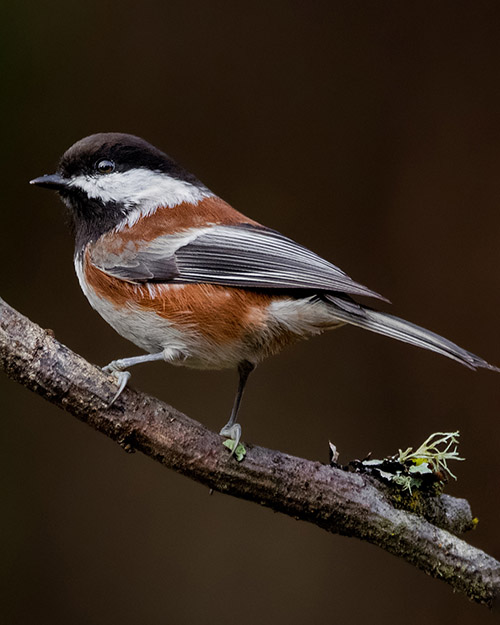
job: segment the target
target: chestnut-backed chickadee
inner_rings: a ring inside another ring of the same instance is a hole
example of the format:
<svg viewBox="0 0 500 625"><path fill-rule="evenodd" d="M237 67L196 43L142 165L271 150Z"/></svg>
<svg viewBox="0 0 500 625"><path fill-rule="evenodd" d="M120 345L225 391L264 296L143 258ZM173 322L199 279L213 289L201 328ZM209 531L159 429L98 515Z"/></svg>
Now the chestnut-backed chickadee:
<svg viewBox="0 0 500 625"><path fill-rule="evenodd" d="M31 184L56 190L71 211L76 241L74 261L79 283L90 303L117 332L146 351L147 355L115 360L103 369L118 377L118 397L130 377L129 366L162 359L173 364L206 369L239 368L239 384L230 419L220 433L234 440L233 452L240 439L241 429L236 419L247 376L260 361L294 342L349 323L447 356L472 369L483 368L500 371L486 361L438 335L399 318L356 302L351 296L383 297L353 280L340 269L299 244L239 213L163 152L136 136L118 133L100 133L82 139L64 153L56 173L33 179Z"/></svg>

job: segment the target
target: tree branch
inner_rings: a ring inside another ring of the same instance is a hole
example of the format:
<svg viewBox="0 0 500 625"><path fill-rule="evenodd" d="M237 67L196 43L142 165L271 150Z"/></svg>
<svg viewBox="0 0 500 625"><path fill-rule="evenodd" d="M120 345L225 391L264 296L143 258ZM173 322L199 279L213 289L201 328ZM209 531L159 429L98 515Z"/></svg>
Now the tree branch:
<svg viewBox="0 0 500 625"><path fill-rule="evenodd" d="M425 498L419 508L419 515L393 506L388 488L371 477L248 444L244 462L238 463L221 444L221 437L163 402L130 388L126 389L112 408L106 408L115 391L114 382L99 369L57 341L53 336L10 307L0 297L0 367L7 375L116 441L127 450L139 450L161 463L218 491L255 502L296 518L311 522L330 532L359 538L375 544L413 564L427 573L446 582L475 601L491 606L500 589L500 562L455 536L473 525L468 502L445 495Z"/></svg>

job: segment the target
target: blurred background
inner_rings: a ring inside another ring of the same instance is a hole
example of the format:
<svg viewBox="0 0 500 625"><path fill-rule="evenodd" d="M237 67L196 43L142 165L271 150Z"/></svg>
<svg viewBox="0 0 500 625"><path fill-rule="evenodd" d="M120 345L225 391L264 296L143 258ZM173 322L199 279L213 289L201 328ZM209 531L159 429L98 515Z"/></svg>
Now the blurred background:
<svg viewBox="0 0 500 625"><path fill-rule="evenodd" d="M72 244L63 207L54 194L29 187L28 179L53 171L62 152L82 136L101 131L122 131L141 135L177 159L215 191L241 211L308 246L394 302L386 309L442 334L496 364L500 365L500 246L499 4L495 2L298 2L245 3L193 1L19 2L2 6L2 195L1 297L73 349L98 364L140 352L99 319L81 293L72 267ZM215 494L138 454L127 455L114 443L4 377L0 377L2 429L2 622L15 625L134 623L318 623L331 618L340 623L384 623L393 619L435 623L489 623L492 615L407 564L368 544L335 536L248 503ZM251 378L241 414L245 440L315 460L327 461L329 438L339 447L341 463L367 454L382 457L421 443L431 432L460 430L463 462L452 467L459 479L446 490L469 500L481 523L466 539L499 558L500 376L484 371L474 373L446 359L354 328L346 328L298 345L262 365ZM217 431L227 419L236 386L236 372L202 372L154 364L134 369L132 384L161 398Z"/></svg>

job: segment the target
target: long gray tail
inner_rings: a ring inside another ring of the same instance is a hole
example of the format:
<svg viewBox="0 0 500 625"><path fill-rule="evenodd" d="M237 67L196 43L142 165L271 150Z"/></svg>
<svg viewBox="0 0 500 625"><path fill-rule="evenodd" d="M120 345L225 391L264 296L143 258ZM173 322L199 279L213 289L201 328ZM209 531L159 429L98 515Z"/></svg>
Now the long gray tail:
<svg viewBox="0 0 500 625"><path fill-rule="evenodd" d="M483 368L500 372L500 368L491 365L481 358L457 345L441 336L407 321L384 312L376 311L358 304L352 300L327 294L322 297L332 305L335 317L347 323L438 353L454 360L472 369Z"/></svg>

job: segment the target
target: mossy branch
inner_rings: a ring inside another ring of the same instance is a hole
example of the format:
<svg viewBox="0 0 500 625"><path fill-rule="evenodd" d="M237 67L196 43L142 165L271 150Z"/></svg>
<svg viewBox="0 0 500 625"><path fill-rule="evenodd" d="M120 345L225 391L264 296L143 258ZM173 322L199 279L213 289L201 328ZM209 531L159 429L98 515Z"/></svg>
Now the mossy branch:
<svg viewBox="0 0 500 625"><path fill-rule="evenodd" d="M111 409L107 407L115 391L112 380L99 369L57 341L53 336L10 307L0 298L0 367L7 375L116 441L126 449L136 449L171 468L218 491L255 502L296 518L313 523L327 531L366 540L406 560L429 574L446 582L475 601L491 607L500 590L500 562L455 536L474 525L468 502L445 495L424 497L403 495L394 506L393 490L367 474L346 471L338 467L310 461L248 444L244 462L238 463L223 445L221 437L159 400L128 387Z"/></svg>

